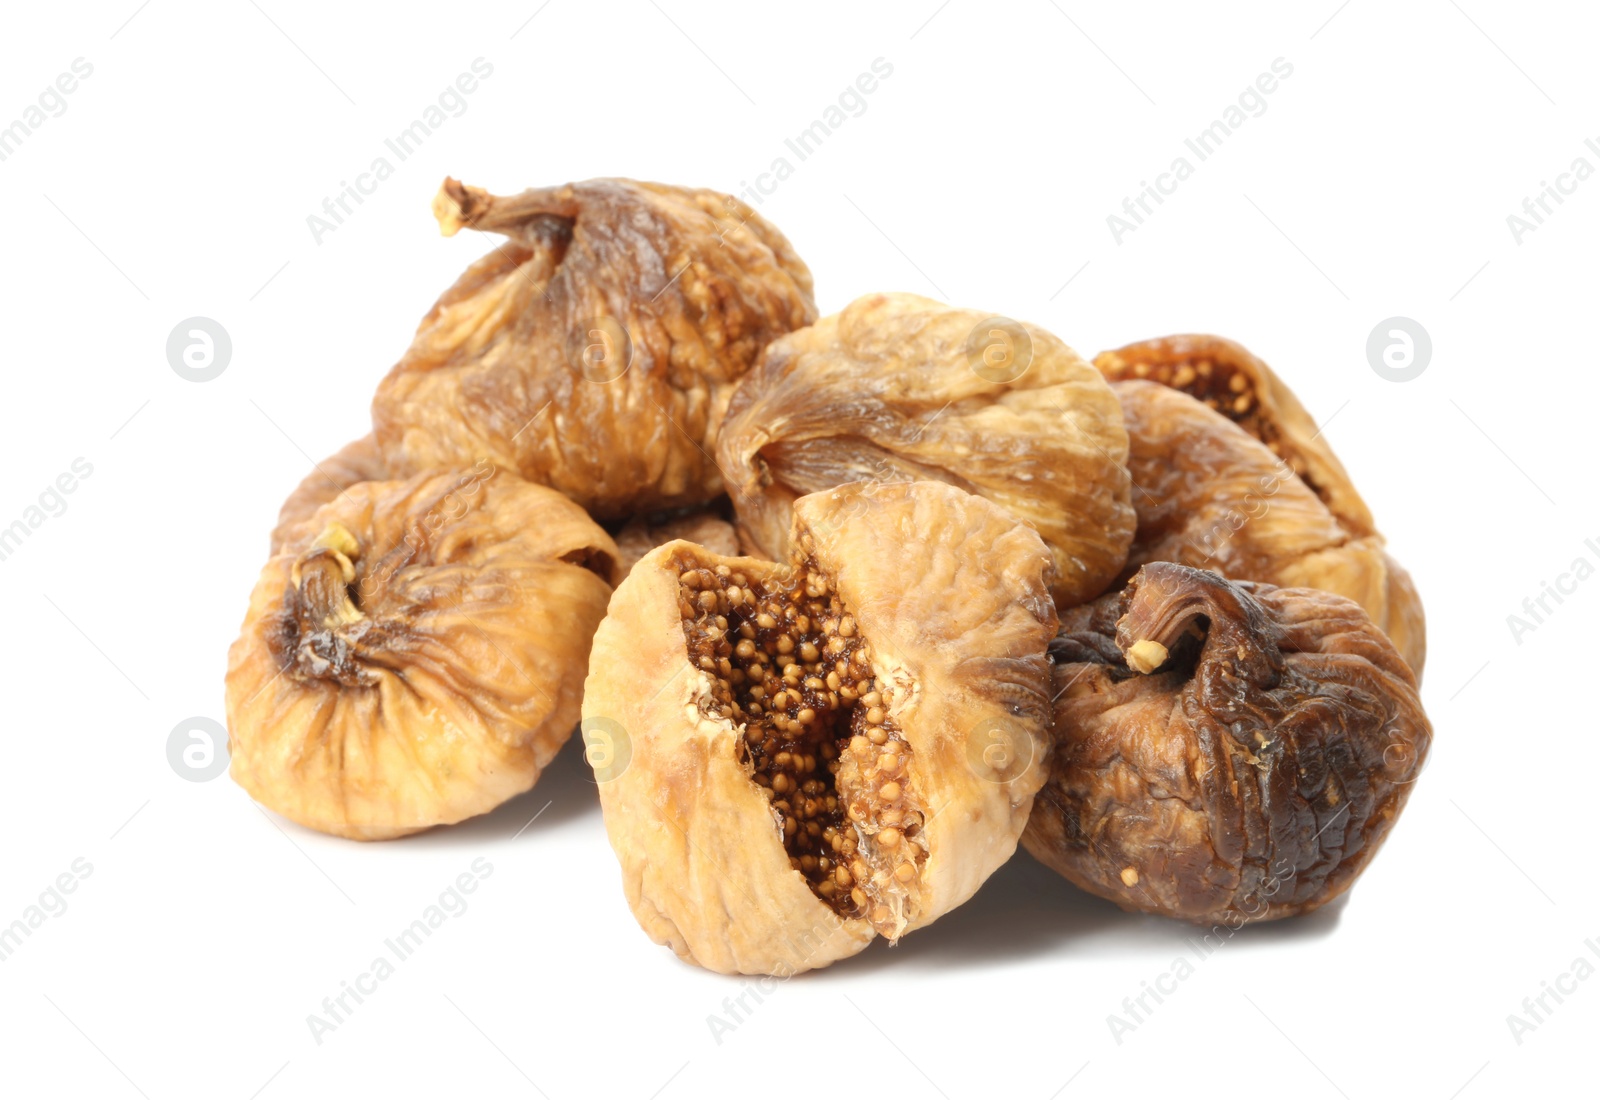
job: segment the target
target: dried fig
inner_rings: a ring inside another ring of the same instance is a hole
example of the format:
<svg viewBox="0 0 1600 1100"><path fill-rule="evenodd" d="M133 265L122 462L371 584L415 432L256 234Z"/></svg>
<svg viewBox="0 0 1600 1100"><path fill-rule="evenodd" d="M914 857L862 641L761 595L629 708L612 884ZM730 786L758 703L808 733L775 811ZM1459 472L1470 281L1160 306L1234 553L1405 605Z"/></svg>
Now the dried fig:
<svg viewBox="0 0 1600 1100"><path fill-rule="evenodd" d="M480 814L529 788L575 726L590 642L616 578L616 547L576 504L550 490L483 466L404 480L356 483L287 532L282 546L260 573L239 638L230 649L226 688L232 777L259 802L308 828L361 840L395 837Z"/></svg>
<svg viewBox="0 0 1600 1100"><path fill-rule="evenodd" d="M711 457L714 431L733 387L769 341L815 319L811 275L780 232L738 200L715 192L606 178L501 197L447 179L435 202L435 214L447 236L464 226L504 235L509 242L471 266L425 317L407 353L382 382L372 405L376 435L397 475L486 459L567 494L599 518L623 518L636 512L704 503L722 493L721 478Z"/></svg>
<svg viewBox="0 0 1600 1100"><path fill-rule="evenodd" d="M678 514L638 516L626 523L616 536L623 575L629 572L651 549L676 540L692 542L718 555L738 556L740 549L735 527L718 511L713 509L696 509Z"/></svg>
<svg viewBox="0 0 1600 1100"><path fill-rule="evenodd" d="M856 953L878 934L895 941L967 899L1012 852L1043 772L1049 702L1046 652L1057 618L1048 590L1051 556L1034 530L988 501L938 482L843 486L795 502L792 563L723 557L681 541L652 550L619 587L597 635L585 691L583 728L629 904L646 932L687 960L716 971L787 976Z"/></svg>
<svg viewBox="0 0 1600 1100"><path fill-rule="evenodd" d="M1111 385L1122 404L1130 442L1128 465L1138 526L1125 571L1128 576L1148 562L1165 561L1212 569L1231 579L1266 582L1280 586L1319 588L1357 601L1418 673L1425 655L1422 605L1408 574L1385 552L1382 535L1357 535L1339 521L1284 461L1230 421L1184 393L1149 382L1131 381Z"/></svg>
<svg viewBox="0 0 1600 1100"><path fill-rule="evenodd" d="M1179 335L1138 342L1097 356L1094 363L1109 380L1141 379L1163 384L1190 394L1208 407L1234 421L1281 459L1319 496L1342 525L1357 536L1377 533L1372 515L1312 418L1286 384L1262 361L1236 342L1211 335Z"/></svg>
<svg viewBox="0 0 1600 1100"><path fill-rule="evenodd" d="M1319 590L1230 582L1212 572L1161 562L1141 568L1126 589L1064 614L1061 635L1053 642L1056 752L1023 840L1027 850L1080 887L1132 909L1207 923L1273 919L1312 910L1346 891L1390 832L1423 765L1432 737L1410 668L1354 602Z"/></svg>
<svg viewBox="0 0 1600 1100"><path fill-rule="evenodd" d="M351 486L360 482L386 480L389 475L374 437L370 433L317 464L284 502L270 540L270 551L275 555L281 547L289 531Z"/></svg>
<svg viewBox="0 0 1600 1100"><path fill-rule="evenodd" d="M791 505L804 494L855 481L939 480L981 494L1034 525L1052 551L1057 571L1054 593L1061 606L1071 606L1102 592L1119 571L1135 526L1123 464L1128 445L1115 398L1095 371L1059 339L1041 328L907 294L875 294L860 298L840 313L774 342L734 394L719 438L718 453L744 538L770 558L786 558Z"/></svg>

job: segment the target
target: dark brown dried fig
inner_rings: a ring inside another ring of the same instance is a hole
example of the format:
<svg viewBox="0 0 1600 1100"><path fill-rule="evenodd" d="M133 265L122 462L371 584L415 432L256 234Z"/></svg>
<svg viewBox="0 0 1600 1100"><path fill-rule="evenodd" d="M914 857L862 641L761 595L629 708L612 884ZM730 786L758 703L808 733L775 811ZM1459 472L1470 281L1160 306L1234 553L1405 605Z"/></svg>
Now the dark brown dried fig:
<svg viewBox="0 0 1600 1100"><path fill-rule="evenodd" d="M1126 473L1127 442L1117 402L1098 373L1057 337L1037 327L907 294L873 294L807 328L775 341L735 393L719 437L718 452L745 541L778 561L787 558L791 505L803 495L850 482L936 479L984 496L1034 525L1050 548L1058 571L1053 593L1061 606L1072 606L1103 591L1120 570L1135 526Z"/></svg>
<svg viewBox="0 0 1600 1100"><path fill-rule="evenodd" d="M1055 663L1055 756L1023 839L1028 851L1082 888L1129 908L1203 923L1274 919L1312 910L1346 891L1388 836L1424 763L1432 737L1410 668L1354 602L1320 591L1227 581L1215 573L1159 562L1142 568L1126 588L1066 614L1050 653Z"/></svg>
<svg viewBox="0 0 1600 1100"><path fill-rule="evenodd" d="M1357 601L1418 673L1425 655L1423 608L1409 576L1386 552L1381 534L1359 535L1338 521L1319 497L1285 463L1239 427L1186 394L1150 382L1130 381L1111 385L1122 404L1130 442L1128 463L1138 527L1124 574L1129 575L1148 562L1169 561L1216 571L1231 579L1267 582L1278 586L1319 588Z"/></svg>
<svg viewBox="0 0 1600 1100"><path fill-rule="evenodd" d="M621 518L637 512L705 503L723 491L713 459L714 434L732 388L770 341L815 319L811 276L782 234L740 201L717 192L603 178L501 198L447 179L435 202L435 212L447 236L464 226L504 235L508 242L470 267L424 318L409 350L380 385L373 404L373 423L384 455L397 475L486 460L565 493L599 518Z"/></svg>
<svg viewBox="0 0 1600 1100"><path fill-rule="evenodd" d="M720 556L678 541L648 553L618 588L595 640L583 705L583 729L628 901L645 932L686 959L715 971L786 976L854 954L879 934L893 941L962 903L1013 851L1044 769L1049 707L1047 647L1057 618L1048 590L1051 557L1033 529L980 497L934 482L847 486L803 498L794 505L793 564Z"/></svg>
<svg viewBox="0 0 1600 1100"><path fill-rule="evenodd" d="M226 682L231 774L258 802L307 827L359 840L395 837L480 814L529 788L575 726L589 647L616 578L616 546L575 504L558 493L485 466L400 480L356 483L286 533L282 546L261 572L239 637L230 650Z"/></svg>
<svg viewBox="0 0 1600 1100"><path fill-rule="evenodd" d="M290 530L352 486L363 481L382 481L390 476L374 437L369 433L317 464L284 502L270 540L270 553L277 554Z"/></svg>

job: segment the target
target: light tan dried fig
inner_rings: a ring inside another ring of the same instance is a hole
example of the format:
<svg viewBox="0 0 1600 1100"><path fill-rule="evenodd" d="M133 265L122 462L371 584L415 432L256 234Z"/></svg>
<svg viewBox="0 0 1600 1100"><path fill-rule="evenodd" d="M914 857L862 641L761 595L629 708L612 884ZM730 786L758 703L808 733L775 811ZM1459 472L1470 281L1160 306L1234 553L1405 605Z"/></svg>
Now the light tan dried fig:
<svg viewBox="0 0 1600 1100"><path fill-rule="evenodd" d="M398 475L487 460L566 493L600 519L705 503L723 491L713 458L714 433L732 389L769 341L815 319L811 275L782 234L743 203L717 192L617 179L602 179L500 197L447 179L435 202L435 213L446 235L465 226L506 236L507 242L468 269L425 317L407 353L380 385L373 403L373 423L386 459Z"/></svg>
<svg viewBox="0 0 1600 1100"><path fill-rule="evenodd" d="M873 294L773 344L734 394L719 438L718 453L744 538L771 559L787 558L791 504L805 494L855 481L939 480L985 496L1035 526L1050 549L1056 565L1055 598L1068 607L1102 592L1121 568L1135 526L1126 473L1127 440L1116 400L1096 371L1058 338L1038 327L908 294Z"/></svg>
<svg viewBox="0 0 1600 1100"><path fill-rule="evenodd" d="M374 437L369 433L317 464L284 502L270 540L270 553L277 554L290 530L358 482L387 480L389 474Z"/></svg>
<svg viewBox="0 0 1600 1100"><path fill-rule="evenodd" d="M1125 589L1067 613L1051 652L1055 662L1055 746L1050 778L1036 802L1023 842L1032 854L1082 888L1130 909L1230 927L1311 911L1347 891L1389 835L1425 762L1432 736L1410 668L1355 603L1323 591L1227 581L1213 572L1156 562L1141 569Z"/></svg>
<svg viewBox="0 0 1600 1100"><path fill-rule="evenodd" d="M895 941L965 901L1011 854L1044 771L1049 707L1047 645L1057 619L1048 588L1052 558L1034 530L991 503L945 484L849 485L803 498L794 504L792 564L719 556L682 541L652 550L619 587L596 638L585 692L583 730L628 901L646 933L684 958L714 971L787 976L858 952L878 934Z"/></svg>
<svg viewBox="0 0 1600 1100"><path fill-rule="evenodd" d="M624 575L654 548L678 540L694 543L715 554L726 556L738 556L740 548L735 528L717 509L697 509L677 514L636 516L617 533L616 540L621 557L621 568Z"/></svg>
<svg viewBox="0 0 1600 1100"><path fill-rule="evenodd" d="M1419 674L1426 654L1423 606L1408 573L1387 553L1381 534L1360 534L1340 521L1313 490L1261 442L1188 394L1147 381L1112 383L1124 411L1130 442L1128 465L1138 526L1124 575L1149 562L1168 561L1214 570L1231 579L1265 582L1280 586L1319 588L1357 601Z"/></svg>
<svg viewBox="0 0 1600 1100"><path fill-rule="evenodd" d="M226 690L232 777L260 803L307 827L354 839L389 839L483 813L530 787L574 727L591 639L616 578L617 551L611 539L568 498L482 466L405 480L356 483L293 528L259 575L238 640L230 648Z"/></svg>

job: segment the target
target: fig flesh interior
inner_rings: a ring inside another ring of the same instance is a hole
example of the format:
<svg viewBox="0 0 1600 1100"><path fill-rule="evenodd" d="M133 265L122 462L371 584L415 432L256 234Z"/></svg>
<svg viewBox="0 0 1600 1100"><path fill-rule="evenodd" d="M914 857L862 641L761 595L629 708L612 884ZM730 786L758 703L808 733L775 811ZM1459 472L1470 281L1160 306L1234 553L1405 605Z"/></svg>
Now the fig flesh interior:
<svg viewBox="0 0 1600 1100"><path fill-rule="evenodd" d="M886 684L873 673L870 645L822 568L803 555L789 568L754 563L706 565L685 554L673 560L679 576L681 614L690 663L711 677L711 696L702 709L741 730L740 761L768 797L793 868L803 876L814 893L842 917L868 920L879 933L896 940L911 919L927 849L922 830L924 817L910 779L911 747L889 715Z"/></svg>

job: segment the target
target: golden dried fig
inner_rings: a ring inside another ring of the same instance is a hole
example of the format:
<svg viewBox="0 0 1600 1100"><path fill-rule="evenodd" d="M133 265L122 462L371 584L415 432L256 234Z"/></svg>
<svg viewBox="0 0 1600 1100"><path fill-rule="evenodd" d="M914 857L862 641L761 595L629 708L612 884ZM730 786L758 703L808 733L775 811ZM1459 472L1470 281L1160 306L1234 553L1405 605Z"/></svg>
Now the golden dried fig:
<svg viewBox="0 0 1600 1100"><path fill-rule="evenodd" d="M717 555L735 556L741 553L735 528L717 509L697 509L677 514L637 516L624 525L616 537L622 571L625 576L650 550L672 541L681 540L697 544Z"/></svg>
<svg viewBox="0 0 1600 1100"><path fill-rule="evenodd" d="M1135 525L1123 463L1128 445L1115 398L1095 371L1059 339L1041 328L907 294L875 294L860 298L840 313L774 342L735 393L719 437L718 453L744 538L769 558L787 558L791 506L802 495L854 481L939 480L982 495L1033 524L1052 552L1056 567L1055 598L1066 607L1102 592L1120 570Z"/></svg>
<svg viewBox="0 0 1600 1100"><path fill-rule="evenodd" d="M1338 521L1319 497L1283 461L1232 422L1184 393L1150 382L1132 381L1111 384L1122 404L1130 442L1128 465L1138 526L1125 571L1129 575L1148 562L1169 561L1216 571L1231 579L1267 582L1278 586L1319 588L1357 601L1417 672L1425 657L1423 609L1410 577L1385 551L1381 534L1358 535Z"/></svg>
<svg viewBox="0 0 1600 1100"><path fill-rule="evenodd" d="M1212 335L1178 335L1139 342L1097 356L1094 363L1109 380L1145 379L1186 392L1260 440L1318 495L1345 528L1360 536L1377 532L1370 512L1320 430L1291 390L1265 363L1236 342Z"/></svg>
<svg viewBox="0 0 1600 1100"><path fill-rule="evenodd" d="M1028 851L1077 885L1124 907L1204 923L1274 919L1311 910L1344 893L1372 858L1398 818L1429 749L1431 733L1410 668L1354 602L1319 590L1230 582L1212 572L1161 562L1142 568L1125 589L1067 613L1055 643L1055 755L1023 839Z"/></svg>
<svg viewBox="0 0 1600 1100"><path fill-rule="evenodd" d="M317 464L284 502L270 540L270 553L277 554L290 530L351 486L360 482L386 480L389 475L374 437L370 433Z"/></svg>
<svg viewBox="0 0 1600 1100"><path fill-rule="evenodd" d="M506 236L507 243L470 267L425 317L408 352L381 383L373 403L374 428L386 458L398 475L487 460L565 493L600 518L620 518L642 511L707 503L723 490L712 458L714 431L734 385L769 341L815 319L811 275L781 233L740 201L716 192L612 178L500 197L447 179L435 202L435 213L446 235L466 226Z"/></svg>
<svg viewBox="0 0 1600 1100"><path fill-rule="evenodd" d="M617 590L596 638L585 691L583 728L629 904L646 932L684 958L721 973L789 975L856 953L878 934L896 940L966 900L1012 852L1043 773L1049 703L1047 646L1057 618L1048 590L1052 558L1034 530L991 503L945 484L852 485L804 497L793 505L795 554L789 565L716 555L689 543L674 542L649 553Z"/></svg>
<svg viewBox="0 0 1600 1100"><path fill-rule="evenodd" d="M485 466L406 480L356 483L293 528L259 575L239 637L230 650L226 690L232 777L259 802L306 827L361 840L396 837L481 814L530 787L575 726L590 643L616 577L616 547L579 507L558 493Z"/></svg>

